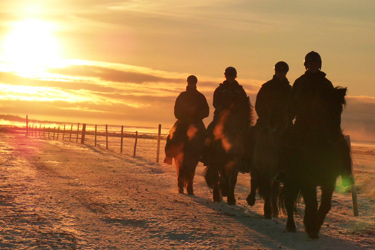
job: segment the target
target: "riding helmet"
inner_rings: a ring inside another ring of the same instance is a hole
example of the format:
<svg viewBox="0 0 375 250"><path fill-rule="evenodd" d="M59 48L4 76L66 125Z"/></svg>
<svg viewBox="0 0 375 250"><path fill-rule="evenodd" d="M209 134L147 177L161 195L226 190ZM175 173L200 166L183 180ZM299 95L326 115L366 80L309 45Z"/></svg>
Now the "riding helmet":
<svg viewBox="0 0 375 250"><path fill-rule="evenodd" d="M235 77L237 76L237 72L235 68L230 66L231 67L227 67L225 70L224 74L227 76L235 76Z"/></svg>
<svg viewBox="0 0 375 250"><path fill-rule="evenodd" d="M281 71L287 73L289 71L289 67L287 63L283 61L280 61L276 63L274 68L276 72L277 71Z"/></svg>
<svg viewBox="0 0 375 250"><path fill-rule="evenodd" d="M306 56L305 55L304 66L307 67L307 62L320 62L320 64L319 68L321 68L322 64L322 61L320 56L317 52L313 51L309 52Z"/></svg>

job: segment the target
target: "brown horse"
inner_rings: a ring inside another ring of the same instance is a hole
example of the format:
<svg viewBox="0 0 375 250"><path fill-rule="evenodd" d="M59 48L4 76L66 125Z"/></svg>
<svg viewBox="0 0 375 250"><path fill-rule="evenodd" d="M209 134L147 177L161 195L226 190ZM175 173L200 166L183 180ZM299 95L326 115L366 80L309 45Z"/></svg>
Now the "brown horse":
<svg viewBox="0 0 375 250"><path fill-rule="evenodd" d="M252 160L250 171L251 177L251 191L247 198L247 202L252 207L255 203L256 190L258 190L259 194L264 201L264 217L268 219L277 218L279 213L278 210L278 198L280 186L280 182L276 181L275 178L279 170L280 141L284 132L286 127L279 123L278 126L270 127L272 126L266 126L263 128L254 127L256 136L255 145Z"/></svg>
<svg viewBox="0 0 375 250"><path fill-rule="evenodd" d="M184 188L186 188L188 195L194 195L193 186L193 182L195 174L195 171L203 150L206 130L202 122L188 123L180 121L177 121L172 128L168 136L165 150L167 156L174 159L177 172L178 193L184 193Z"/></svg>
<svg viewBox="0 0 375 250"><path fill-rule="evenodd" d="M248 99L247 105L233 105L221 112L217 121L216 121L209 125L213 127L213 137L208 139L210 144L209 149L209 159L206 164L207 166L205 174L205 178L207 185L213 189L213 199L216 203L222 201L222 196L227 196L227 203L233 206L236 202L234 191L237 181L238 173L238 169L243 162L243 158L246 152L246 133L249 128L251 114L250 103Z"/></svg>
<svg viewBox="0 0 375 250"><path fill-rule="evenodd" d="M307 233L310 238L318 238L318 234L326 216L331 208L331 201L333 192L335 188L336 180L339 175L349 175L351 166L350 151L346 143L340 127L341 114L345 103L346 88L336 88L322 96L316 95L311 115L311 125L307 128L293 128L290 132L289 147L285 150L288 155L286 164L288 164L286 169L287 179L282 192L281 201L281 205L285 205L288 217L286 228L288 232L292 232L296 231L296 227L293 216L295 202L299 193L301 193L303 197L305 205L304 225ZM317 189L318 185L321 189L320 205L318 210Z"/></svg>

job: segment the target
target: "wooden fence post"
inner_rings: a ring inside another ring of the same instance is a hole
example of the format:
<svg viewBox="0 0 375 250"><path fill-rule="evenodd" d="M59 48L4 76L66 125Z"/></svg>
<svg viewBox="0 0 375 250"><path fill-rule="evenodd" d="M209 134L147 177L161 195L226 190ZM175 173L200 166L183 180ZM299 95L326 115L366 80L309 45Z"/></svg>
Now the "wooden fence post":
<svg viewBox="0 0 375 250"><path fill-rule="evenodd" d="M43 130L43 136L45 139L45 131L46 129L44 125Z"/></svg>
<svg viewBox="0 0 375 250"><path fill-rule="evenodd" d="M41 125L40 123L39 130L39 137L41 137Z"/></svg>
<svg viewBox="0 0 375 250"><path fill-rule="evenodd" d="M55 140L56 127L54 127L53 132L53 140Z"/></svg>
<svg viewBox="0 0 375 250"><path fill-rule="evenodd" d="M157 147L156 163L159 163L160 145L161 133L161 124L159 124L158 131Z"/></svg>
<svg viewBox="0 0 375 250"><path fill-rule="evenodd" d="M108 124L106 124L106 148L108 151Z"/></svg>
<svg viewBox="0 0 375 250"><path fill-rule="evenodd" d="M48 139L50 139L50 127L48 127Z"/></svg>
<svg viewBox="0 0 375 250"><path fill-rule="evenodd" d="M133 157L136 157L136 151L137 143L138 135L138 131L136 131L135 136L135 141L134 148Z"/></svg>
<svg viewBox="0 0 375 250"><path fill-rule="evenodd" d="M78 123L77 130L76 139L76 143L78 143L79 131L80 123Z"/></svg>
<svg viewBox="0 0 375 250"><path fill-rule="evenodd" d="M123 132L124 126L121 126L121 146L120 151L122 155L123 152Z"/></svg>
<svg viewBox="0 0 375 250"><path fill-rule="evenodd" d="M95 125L95 148L97 145L97 125Z"/></svg>
<svg viewBox="0 0 375 250"><path fill-rule="evenodd" d="M26 115L26 136L28 136L29 130L28 119L28 115Z"/></svg>
<svg viewBox="0 0 375 250"><path fill-rule="evenodd" d="M72 136L73 124L71 124L70 136L69 141L71 141Z"/></svg>
<svg viewBox="0 0 375 250"><path fill-rule="evenodd" d="M57 135L57 140L59 140L60 126L58 126Z"/></svg>
<svg viewBox="0 0 375 250"><path fill-rule="evenodd" d="M82 130L81 143L82 144L84 144L85 138L86 128L86 124L83 124Z"/></svg>
<svg viewBox="0 0 375 250"><path fill-rule="evenodd" d="M346 141L348 144L350 150L351 158L351 172L352 176L351 183L352 201L353 205L353 210L354 216L358 216L358 207L357 192L354 178L353 173L353 163L351 149L351 143L350 136L348 135L345 136Z"/></svg>
<svg viewBox="0 0 375 250"><path fill-rule="evenodd" d="M66 124L64 124L63 135L62 141L63 140L64 142L65 138L65 134Z"/></svg>

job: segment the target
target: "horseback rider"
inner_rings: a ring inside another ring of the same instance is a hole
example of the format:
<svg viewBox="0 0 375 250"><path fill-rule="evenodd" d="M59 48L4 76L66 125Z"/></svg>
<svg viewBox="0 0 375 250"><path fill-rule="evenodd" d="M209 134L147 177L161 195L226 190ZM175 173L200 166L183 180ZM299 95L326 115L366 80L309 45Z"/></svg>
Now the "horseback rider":
<svg viewBox="0 0 375 250"><path fill-rule="evenodd" d="M213 96L213 105L215 109L214 114L213 120L207 128L207 132L206 149L201 160L206 166L209 160L210 154L210 146L212 145L213 141L217 140L219 135L215 132L215 127L220 124L220 119L224 116L225 112L232 108L245 110L246 117L244 118L248 120L248 126L250 123L250 100L242 86L236 81L237 75L237 70L231 66L226 68L224 73L225 81L218 86L215 90Z"/></svg>
<svg viewBox="0 0 375 250"><path fill-rule="evenodd" d="M296 134L303 135L309 130L315 128L314 118L311 117L314 107L313 105L317 96L323 96L328 92L332 91L334 88L333 84L326 78L326 74L321 71L322 63L320 55L316 51L311 51L305 56L304 65L306 69L306 72L294 82L291 92L291 95L289 105L289 117L290 121L295 120L292 132L287 135L290 136L289 143L294 145L294 147L298 147L297 142L293 138ZM341 132L341 116L339 116L333 121L339 133L329 136L335 136L339 146L341 154L345 162L345 165L342 176L351 178L351 166L350 149L344 137Z"/></svg>
<svg viewBox="0 0 375 250"><path fill-rule="evenodd" d="M209 107L206 99L204 95L197 90L197 84L198 80L196 76L190 75L187 79L187 84L186 91L180 93L175 102L174 110L174 114L177 120L172 129L167 139L167 143L165 147L166 156L163 162L172 165L172 159L175 155L176 144L182 144L184 140L188 135L187 133L190 126L193 125L196 130L194 134L198 134L197 133L205 135L206 129L202 121L204 118L208 117L209 113Z"/></svg>
<svg viewBox="0 0 375 250"><path fill-rule="evenodd" d="M291 86L286 76L289 70L288 64L283 61L280 61L275 64L274 71L275 69L275 73L271 80L263 84L256 97L255 109L257 113L258 117L257 121L256 126L262 128L265 126L276 126L285 123L286 114L289 95L290 94Z"/></svg>
<svg viewBox="0 0 375 250"><path fill-rule="evenodd" d="M304 65L306 69L305 73L295 81L291 93L291 100L289 108L291 118L296 118L294 126L298 129L309 127L311 118L311 111L313 99L315 96L316 92L321 94L334 88L333 84L325 76L327 75L321 71L322 61L320 55L314 51L310 51L305 57ZM340 126L341 121L338 121L338 122Z"/></svg>

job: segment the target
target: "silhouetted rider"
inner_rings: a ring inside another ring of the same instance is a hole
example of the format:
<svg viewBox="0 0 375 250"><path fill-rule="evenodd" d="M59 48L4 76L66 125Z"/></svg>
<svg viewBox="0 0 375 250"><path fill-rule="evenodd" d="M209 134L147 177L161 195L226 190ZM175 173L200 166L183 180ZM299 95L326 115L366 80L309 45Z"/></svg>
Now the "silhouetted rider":
<svg viewBox="0 0 375 250"><path fill-rule="evenodd" d="M174 110L174 114L177 120L172 129L167 139L167 143L165 149L166 157L163 163L172 164L172 159L176 150L176 146L181 143L186 139L189 126L193 124L194 126L202 136L204 138L206 129L202 121L204 118L208 117L209 113L209 108L208 104L204 95L197 90L197 84L198 80L196 76L190 75L187 79L187 84L186 91L180 93L175 102ZM203 138L202 143L203 145Z"/></svg>
<svg viewBox="0 0 375 250"><path fill-rule="evenodd" d="M273 127L282 124L286 125L287 119L287 109L291 86L286 76L288 71L289 71L289 67L287 63L281 61L276 63L274 68L275 72L273 78L269 81L263 84L256 97L255 109L257 113L258 117L257 121L256 126L262 128L266 126L270 126Z"/></svg>
<svg viewBox="0 0 375 250"><path fill-rule="evenodd" d="M309 127L311 123L311 115L314 110L311 110L315 107L311 104L316 100L316 95L322 95L328 91L332 91L334 88L333 84L326 78L326 74L321 71L322 61L320 56L316 51L311 51L306 55L304 65L307 69L305 73L295 81L291 93L291 100L289 108L291 118L296 118L294 126L298 129L302 128L305 129ZM342 121L337 121L339 126Z"/></svg>
<svg viewBox="0 0 375 250"><path fill-rule="evenodd" d="M316 123L314 123L322 117L313 117L312 114L316 114L316 106L314 102L320 101L317 97L327 95L325 94L333 91L334 87L332 83L326 78L326 74L321 71L322 63L320 55L314 51L310 51L305 57L304 65L306 69L305 73L295 81L291 91L291 95L289 108L290 116L290 120L296 119L295 120L293 128L288 135L289 136L287 144L293 148L303 147L304 141L303 136L307 134L310 129L314 130ZM339 146L340 153L345 162L345 166L343 170L343 177L347 177L351 175L351 166L350 149L341 132L341 116L337 116L333 122L338 129L336 134L330 134L329 136L334 137ZM286 154L282 154L287 158L291 157ZM284 158L282 161L286 162L289 160ZM294 139L297 134L298 136L298 140Z"/></svg>
<svg viewBox="0 0 375 250"><path fill-rule="evenodd" d="M204 95L197 90L197 79L194 75L190 75L187 79L188 84L185 91L181 93L177 98L175 102L174 110L174 114L177 119L181 121L188 122L196 122L201 123L204 118L208 117L209 113L209 108L208 104Z"/></svg>
<svg viewBox="0 0 375 250"><path fill-rule="evenodd" d="M224 73L226 80L218 86L214 92L213 99L213 105L215 109L213 123L217 121L222 111L226 109L230 108L231 105L239 105L243 107L248 107L249 112L249 120L250 118L250 108L248 96L242 86L235 80L237 76L237 70L233 67L227 67Z"/></svg>
<svg viewBox="0 0 375 250"><path fill-rule="evenodd" d="M209 159L211 155L211 147L213 142L215 138L214 130L225 111L231 110L231 112L235 112L236 110L240 110L245 114L244 120L248 119L248 126L250 123L250 103L249 98L246 93L242 86L236 81L237 73L236 69L233 67L226 68L224 73L225 81L218 86L215 90L213 96L213 105L215 109L214 114L213 120L207 128L207 133L206 148L203 154L201 161L207 166ZM236 128L240 130L243 128Z"/></svg>

